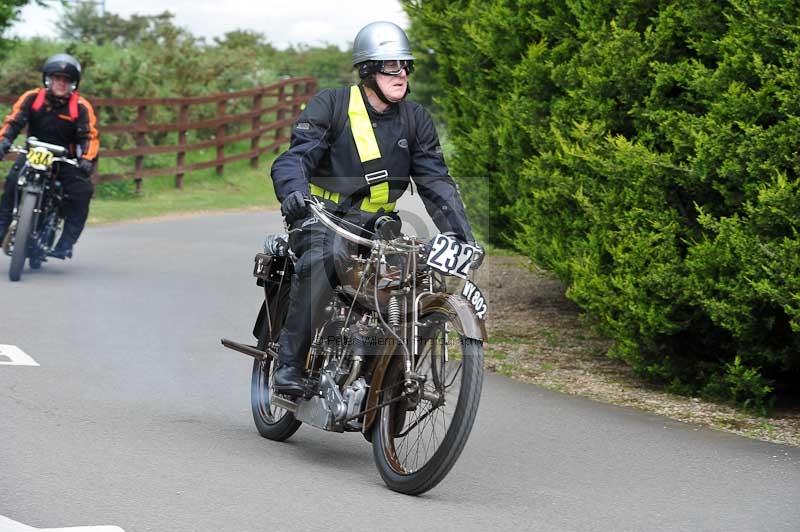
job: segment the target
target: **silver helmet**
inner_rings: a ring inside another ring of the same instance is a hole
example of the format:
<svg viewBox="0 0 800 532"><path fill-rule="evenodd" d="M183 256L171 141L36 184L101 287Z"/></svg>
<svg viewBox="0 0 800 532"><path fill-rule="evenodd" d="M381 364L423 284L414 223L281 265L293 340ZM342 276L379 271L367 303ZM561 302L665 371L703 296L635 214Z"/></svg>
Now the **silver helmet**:
<svg viewBox="0 0 800 532"><path fill-rule="evenodd" d="M408 38L403 30L394 23L381 21L371 23L362 28L355 37L353 51L352 62L353 66L366 61L377 60L414 60Z"/></svg>

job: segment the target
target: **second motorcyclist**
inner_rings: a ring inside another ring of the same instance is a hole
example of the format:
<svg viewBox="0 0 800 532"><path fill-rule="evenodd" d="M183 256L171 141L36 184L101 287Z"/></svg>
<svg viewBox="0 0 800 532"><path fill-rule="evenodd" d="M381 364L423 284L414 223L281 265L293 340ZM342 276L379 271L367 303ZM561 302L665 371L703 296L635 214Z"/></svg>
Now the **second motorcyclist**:
<svg viewBox="0 0 800 532"><path fill-rule="evenodd" d="M42 88L30 90L20 96L0 128L0 160L8 152L17 135L26 130L28 135L41 141L61 146L67 149L71 157L77 158L79 166L75 167L62 163L56 163L56 171L65 193L65 221L62 235L51 253L54 257L64 259L72 256L73 248L85 226L94 189L90 179L94 169L99 147L99 142L95 112L90 103L77 92L82 73L80 63L71 55L62 53L49 57L42 67ZM19 157L13 165L6 179L0 206L0 242L5 235L12 220L18 173L24 163L24 157Z"/></svg>

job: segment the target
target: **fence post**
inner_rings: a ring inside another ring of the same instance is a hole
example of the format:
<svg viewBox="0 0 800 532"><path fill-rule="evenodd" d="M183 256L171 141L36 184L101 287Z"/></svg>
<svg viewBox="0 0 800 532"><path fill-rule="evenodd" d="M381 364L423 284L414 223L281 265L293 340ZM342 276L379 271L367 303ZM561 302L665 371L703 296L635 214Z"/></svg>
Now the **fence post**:
<svg viewBox="0 0 800 532"><path fill-rule="evenodd" d="M251 129L254 131L260 128L263 92L258 92L253 99L253 111L258 113L252 118L251 125ZM251 138L251 151L257 149L260 143L261 135L259 134ZM259 155L257 152L251 159L250 163L252 168L258 168L259 164Z"/></svg>
<svg viewBox="0 0 800 532"><path fill-rule="evenodd" d="M301 104L297 102L297 100L301 93L300 92L301 85L299 83L295 82L292 89L292 116L295 117L300 113L301 109Z"/></svg>
<svg viewBox="0 0 800 532"><path fill-rule="evenodd" d="M226 136L227 128L227 124L223 123L218 126L216 131L217 147L216 152L217 150L216 161L217 161L216 172L218 176L222 176L224 171L224 165L222 162L224 158L224 152L225 144L220 139ZM224 118L226 111L227 99L223 99L218 102L217 107L217 118Z"/></svg>
<svg viewBox="0 0 800 532"><path fill-rule="evenodd" d="M136 123L139 129L136 134L135 141L137 148L145 147L146 143L146 139L144 129L146 127L147 117L147 105L139 105L137 111L137 118ZM142 174L144 158L144 155L137 155L135 159L135 190L137 194L141 192L142 184Z"/></svg>
<svg viewBox="0 0 800 532"><path fill-rule="evenodd" d="M182 126L188 122L188 114L189 108L188 104L183 104L180 106L179 119L179 123L181 126L178 133L178 144L180 148L177 154L177 160L176 162L177 170L175 182L175 187L179 189L183 188L184 167L185 161L185 147L187 142L186 137L187 130Z"/></svg>
<svg viewBox="0 0 800 532"><path fill-rule="evenodd" d="M306 83L305 89L305 93L307 96L316 92L317 82L318 81L314 79L307 82Z"/></svg>
<svg viewBox="0 0 800 532"><path fill-rule="evenodd" d="M279 87L277 101L279 107L277 111L276 120L280 121L284 120L286 116L285 103L286 97L285 84L283 84ZM275 136L274 140L275 144L274 153L278 154L281 148L279 141L283 136L284 127L277 127L275 130Z"/></svg>

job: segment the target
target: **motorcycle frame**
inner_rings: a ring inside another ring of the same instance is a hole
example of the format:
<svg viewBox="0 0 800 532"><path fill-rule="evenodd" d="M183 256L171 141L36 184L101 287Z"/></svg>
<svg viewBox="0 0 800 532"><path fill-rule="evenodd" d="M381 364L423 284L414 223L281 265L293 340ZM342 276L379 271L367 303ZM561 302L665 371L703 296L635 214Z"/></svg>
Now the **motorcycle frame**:
<svg viewBox="0 0 800 532"><path fill-rule="evenodd" d="M477 317L472 306L462 295L437 292L432 292L432 286L418 294L417 279L417 261L414 255L420 251L420 246L413 244L390 244L377 240L367 239L354 234L341 227L327 216L322 206L310 201L309 207L321 223L338 235L355 243L372 248L368 265L379 264L382 257L391 252L402 253L409 257L411 285L409 293L403 297L403 313L406 317L399 332L393 331L383 318L378 301L377 278L373 285L373 294L375 307L380 320L385 329L400 342L396 346L377 355L373 367L364 411L363 433L368 435L376 417L385 376L394 357L403 354L404 373L406 381L414 377L413 362L419 347L419 316L432 312L440 312L450 317L460 335L468 338L485 342L488 338L484 322ZM265 281L265 300L257 321L268 319L271 334L271 320L269 314L269 297ZM408 305L410 301L413 306L412 313L412 323L408 323ZM281 283L287 272L284 267ZM280 294L280 287L275 293ZM399 333L405 336L404 340Z"/></svg>
<svg viewBox="0 0 800 532"><path fill-rule="evenodd" d="M65 163L77 166L76 161L62 156L66 151L63 147L38 141L35 137L29 137L27 142L30 147L44 147L52 151L57 156L53 158L53 163L49 168L42 170L32 167L26 159L17 175L17 184L12 215L12 226L15 232L18 222L19 210L22 197L27 193L33 193L37 195L37 200L34 210L32 223L31 242L36 242L38 247L41 230L40 223L43 207L47 200L56 211L58 221L62 218L60 210L63 203L63 193L56 193L56 163ZM26 154L28 150L16 150L21 154ZM50 248L45 248L45 253L49 252Z"/></svg>
<svg viewBox="0 0 800 532"><path fill-rule="evenodd" d="M36 242L38 246L41 233L41 220L46 202L50 203L52 208L59 211L64 197L54 193L55 173L55 168L44 171L34 169L26 162L19 173L13 213L13 220L15 227L18 222L19 208L22 197L27 193L37 194L37 199L34 211L32 223L31 242ZM23 185L18 185L22 178L26 180ZM61 214L57 211L57 218L61 219ZM50 251L46 247L45 252Z"/></svg>

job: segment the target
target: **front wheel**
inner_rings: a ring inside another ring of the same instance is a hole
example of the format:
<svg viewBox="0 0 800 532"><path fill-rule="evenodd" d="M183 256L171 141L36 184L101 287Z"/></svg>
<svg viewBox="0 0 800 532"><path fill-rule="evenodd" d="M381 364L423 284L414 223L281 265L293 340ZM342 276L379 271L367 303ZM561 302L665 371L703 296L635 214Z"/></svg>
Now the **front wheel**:
<svg viewBox="0 0 800 532"><path fill-rule="evenodd" d="M413 370L423 378L419 393L396 401L382 408L373 427L372 443L375 462L384 481L390 489L410 495L418 495L431 489L444 479L459 457L469 436L477 413L483 381L483 346L481 341L463 337L456 334L447 317L437 313L422 318L425 330L420 339L420 350ZM382 403L401 397L404 387L403 359L399 356L384 378Z"/></svg>
<svg viewBox="0 0 800 532"><path fill-rule="evenodd" d="M38 198L36 194L26 192L23 195L19 211L19 216L14 237L14 244L9 273L9 278L13 283L20 280L25 261L29 238L33 228L34 212Z"/></svg>

